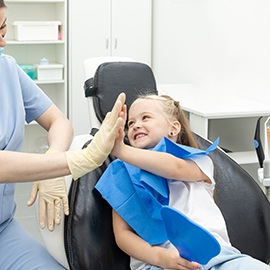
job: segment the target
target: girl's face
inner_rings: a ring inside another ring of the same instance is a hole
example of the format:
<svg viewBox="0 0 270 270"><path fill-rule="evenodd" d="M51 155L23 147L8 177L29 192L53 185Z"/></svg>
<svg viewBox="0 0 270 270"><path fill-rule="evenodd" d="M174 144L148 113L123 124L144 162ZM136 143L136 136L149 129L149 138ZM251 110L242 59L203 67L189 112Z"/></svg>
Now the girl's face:
<svg viewBox="0 0 270 270"><path fill-rule="evenodd" d="M151 100L137 99L131 106L129 110L128 129L128 135L129 141L131 145L137 148L146 148L144 149L152 148L164 137L169 137L168 135L172 132L173 128L166 119L160 107L157 106L154 101Z"/></svg>
<svg viewBox="0 0 270 270"><path fill-rule="evenodd" d="M6 43L5 38L4 40L4 36L5 36L7 32L6 21L6 8L0 8L0 47L5 47Z"/></svg>

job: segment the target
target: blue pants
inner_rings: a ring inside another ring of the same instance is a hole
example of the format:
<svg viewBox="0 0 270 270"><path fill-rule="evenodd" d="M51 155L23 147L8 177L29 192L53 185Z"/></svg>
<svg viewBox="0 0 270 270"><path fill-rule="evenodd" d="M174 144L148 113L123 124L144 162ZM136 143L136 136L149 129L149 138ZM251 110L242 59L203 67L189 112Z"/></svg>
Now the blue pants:
<svg viewBox="0 0 270 270"><path fill-rule="evenodd" d="M64 269L61 265L57 263L44 247L38 242L29 234L25 231L17 221L13 219L0 234L0 266L1 270L5 270L9 269L16 270L62 270Z"/></svg>
<svg viewBox="0 0 270 270"><path fill-rule="evenodd" d="M242 254L236 249L232 247L226 247L222 246L221 251L219 255L210 260L208 264L201 267L200 270L226 270L230 269L235 270L270 270L270 266L258 260L253 258L250 256L243 254Z"/></svg>
<svg viewBox="0 0 270 270"><path fill-rule="evenodd" d="M262 262L247 255L243 254L242 254L236 249L232 247L225 247L223 246L219 255L215 257L212 260L211 259L207 265L201 266L200 270L270 270L270 266ZM149 266L151 265L144 267L144 270L162 270L162 268L155 266Z"/></svg>

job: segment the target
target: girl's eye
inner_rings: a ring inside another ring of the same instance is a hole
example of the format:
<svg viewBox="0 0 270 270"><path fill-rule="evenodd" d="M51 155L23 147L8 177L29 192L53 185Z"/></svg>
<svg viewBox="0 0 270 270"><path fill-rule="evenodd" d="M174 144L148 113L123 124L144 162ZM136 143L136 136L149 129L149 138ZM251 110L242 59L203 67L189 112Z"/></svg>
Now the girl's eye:
<svg viewBox="0 0 270 270"><path fill-rule="evenodd" d="M130 121L132 122L128 122L128 128L131 128L134 124L134 122Z"/></svg>
<svg viewBox="0 0 270 270"><path fill-rule="evenodd" d="M146 115L142 117L142 120L145 120L149 118L149 117L150 116Z"/></svg>

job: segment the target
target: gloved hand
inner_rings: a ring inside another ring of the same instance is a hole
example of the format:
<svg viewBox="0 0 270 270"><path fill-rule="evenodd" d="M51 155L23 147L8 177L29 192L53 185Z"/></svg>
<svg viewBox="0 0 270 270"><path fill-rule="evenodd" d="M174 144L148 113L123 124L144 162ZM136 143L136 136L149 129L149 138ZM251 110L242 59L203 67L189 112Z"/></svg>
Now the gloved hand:
<svg viewBox="0 0 270 270"><path fill-rule="evenodd" d="M53 232L55 225L59 225L61 222L61 213L62 215L61 209L62 209L61 205L63 205L64 212L65 216L69 214L68 196L67 197L66 185L64 177L61 177L48 180L38 181L33 184L32 189L27 205L31 207L35 201L39 192L38 213L39 211L39 225L42 229L45 228L46 222L47 219L47 225L49 230ZM51 154L59 152L53 149L49 149L45 154Z"/></svg>
<svg viewBox="0 0 270 270"><path fill-rule="evenodd" d="M78 151L67 151L66 154L67 162L72 175L73 179L76 180L82 176L100 166L105 160L112 150L113 147L120 128L122 127L124 121L120 114L123 109L123 107L125 100L125 94L121 93L118 97L111 112L107 113L99 131L95 135L93 139L89 145L85 149Z"/></svg>

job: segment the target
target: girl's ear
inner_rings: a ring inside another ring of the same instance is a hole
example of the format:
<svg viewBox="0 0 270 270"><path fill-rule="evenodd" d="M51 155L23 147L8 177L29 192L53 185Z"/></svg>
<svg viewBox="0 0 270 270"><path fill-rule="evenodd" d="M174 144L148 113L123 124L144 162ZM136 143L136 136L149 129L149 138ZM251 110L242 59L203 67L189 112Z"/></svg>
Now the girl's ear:
<svg viewBox="0 0 270 270"><path fill-rule="evenodd" d="M170 138L177 137L178 133L179 134L181 130L181 125L179 121L174 121L171 127L169 136Z"/></svg>

